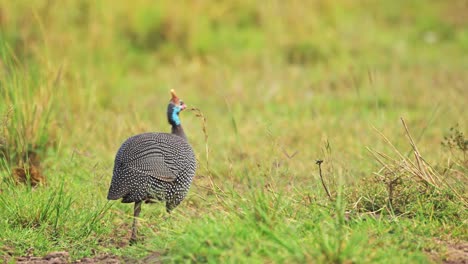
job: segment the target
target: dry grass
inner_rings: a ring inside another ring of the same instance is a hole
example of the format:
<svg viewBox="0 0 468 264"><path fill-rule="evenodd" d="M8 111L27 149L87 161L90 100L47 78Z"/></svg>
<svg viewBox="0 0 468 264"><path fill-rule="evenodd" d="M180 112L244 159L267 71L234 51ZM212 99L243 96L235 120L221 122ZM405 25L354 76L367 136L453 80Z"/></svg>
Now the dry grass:
<svg viewBox="0 0 468 264"><path fill-rule="evenodd" d="M394 153L389 154L367 147L367 149L382 167L374 174L377 178L385 187L386 191L386 195L385 199L387 202L385 206L380 205L373 206L373 211L389 210L391 214L397 213L402 214L410 213L407 208L407 204L414 203L419 199L430 199L431 195L440 196L446 193L450 193L454 196L451 199L456 201L466 208L468 207L466 194L466 178L459 178L459 173L452 173L443 175L425 160L418 149L406 123L402 117L401 120L405 133L411 147L411 151L407 154L402 153L382 132L376 130ZM360 197L354 205L354 208L358 208L362 197Z"/></svg>

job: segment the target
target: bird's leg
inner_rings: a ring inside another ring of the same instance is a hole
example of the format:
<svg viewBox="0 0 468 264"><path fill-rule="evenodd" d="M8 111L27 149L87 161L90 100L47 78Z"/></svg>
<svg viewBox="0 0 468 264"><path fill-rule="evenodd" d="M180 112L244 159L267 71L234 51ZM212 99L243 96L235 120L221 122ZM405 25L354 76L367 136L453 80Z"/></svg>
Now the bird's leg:
<svg viewBox="0 0 468 264"><path fill-rule="evenodd" d="M137 219L139 216L141 209L142 200L138 202L135 202L134 209L134 213L132 230L132 234L130 240L130 244L134 244L137 240Z"/></svg>
<svg viewBox="0 0 468 264"><path fill-rule="evenodd" d="M166 202L166 209L167 215L163 216L162 220L164 221L168 220L171 216L172 209L173 210L176 206L175 207L173 203Z"/></svg>

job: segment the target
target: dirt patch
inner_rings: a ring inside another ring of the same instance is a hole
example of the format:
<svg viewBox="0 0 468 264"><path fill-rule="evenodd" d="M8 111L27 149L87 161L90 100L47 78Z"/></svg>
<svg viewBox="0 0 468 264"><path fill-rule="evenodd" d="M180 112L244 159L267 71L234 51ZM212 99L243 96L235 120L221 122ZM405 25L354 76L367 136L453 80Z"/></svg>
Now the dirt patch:
<svg viewBox="0 0 468 264"><path fill-rule="evenodd" d="M24 257L20 257L16 259L16 263L27 264L56 264L75 263L98 264L109 264L132 263L161 263L160 256L162 255L158 252L154 252L150 254L144 258L139 260L129 258L110 255L102 255L90 258L85 258L71 262L69 254L70 253L62 251L64 252L54 252L50 253L43 257L36 257L30 256Z"/></svg>
<svg viewBox="0 0 468 264"><path fill-rule="evenodd" d="M441 247L435 251L427 252L431 260L436 263L453 264L468 264L468 242L463 241L459 242L449 242L438 239L434 241Z"/></svg>
<svg viewBox="0 0 468 264"><path fill-rule="evenodd" d="M110 264L127 263L119 258L120 257L108 255L103 255L91 258L85 258L72 262L68 252L53 252L43 257L34 257L30 256L26 257L20 257L16 259L16 263L29 264L54 264L77 263L88 263L86 264L95 263Z"/></svg>
<svg viewBox="0 0 468 264"><path fill-rule="evenodd" d="M101 255L103 256L99 256L91 258L84 258L80 260L78 260L72 263L85 263L89 264L93 263L106 264L111 264L128 263L128 262L116 256L108 255Z"/></svg>
<svg viewBox="0 0 468 264"><path fill-rule="evenodd" d="M161 258L161 253L157 252L153 252L141 260L136 262L137 263L153 263L155 264L162 263Z"/></svg>
<svg viewBox="0 0 468 264"><path fill-rule="evenodd" d="M70 261L70 257L68 252L53 252L43 257L32 257L34 256L21 257L17 258L16 261L17 263L30 264L54 264L69 263Z"/></svg>
<svg viewBox="0 0 468 264"><path fill-rule="evenodd" d="M446 245L447 247L446 257L443 261L443 263L450 264L468 264L468 243L466 242L462 242L460 243L454 243L452 244L450 243Z"/></svg>

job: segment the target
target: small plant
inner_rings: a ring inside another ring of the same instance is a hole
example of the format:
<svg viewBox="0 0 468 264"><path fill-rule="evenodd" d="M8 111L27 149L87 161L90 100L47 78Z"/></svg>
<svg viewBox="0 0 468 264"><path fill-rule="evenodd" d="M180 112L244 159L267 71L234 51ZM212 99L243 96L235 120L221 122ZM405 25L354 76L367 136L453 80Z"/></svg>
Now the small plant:
<svg viewBox="0 0 468 264"><path fill-rule="evenodd" d="M462 156L462 158L457 158L462 161L463 164L468 165L467 163L468 145L468 140L464 135L459 129L459 125L458 124L453 127L450 128L449 133L449 134L445 136L443 141L441 142L442 146L448 148L453 155L453 156L457 157Z"/></svg>
<svg viewBox="0 0 468 264"><path fill-rule="evenodd" d="M316 163L318 166L319 170L319 174L322 185L330 201L333 201L333 199L326 185L323 177L322 174L321 164L323 163L323 160L317 160Z"/></svg>

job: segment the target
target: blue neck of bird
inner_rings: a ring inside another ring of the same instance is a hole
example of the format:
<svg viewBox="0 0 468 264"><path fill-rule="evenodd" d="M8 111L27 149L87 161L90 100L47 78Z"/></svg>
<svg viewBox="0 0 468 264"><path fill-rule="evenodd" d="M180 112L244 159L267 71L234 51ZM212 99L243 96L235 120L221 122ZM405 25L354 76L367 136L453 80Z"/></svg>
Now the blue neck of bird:
<svg viewBox="0 0 468 264"><path fill-rule="evenodd" d="M186 136L183 129L181 125L180 124L178 125L172 125L172 129L171 130L172 134L182 137L184 139L186 139Z"/></svg>

